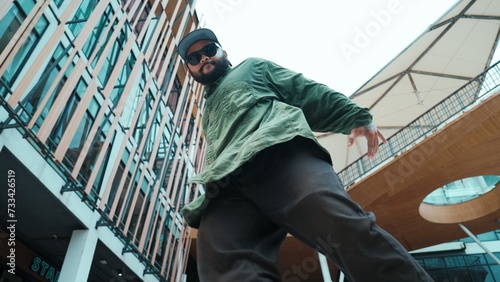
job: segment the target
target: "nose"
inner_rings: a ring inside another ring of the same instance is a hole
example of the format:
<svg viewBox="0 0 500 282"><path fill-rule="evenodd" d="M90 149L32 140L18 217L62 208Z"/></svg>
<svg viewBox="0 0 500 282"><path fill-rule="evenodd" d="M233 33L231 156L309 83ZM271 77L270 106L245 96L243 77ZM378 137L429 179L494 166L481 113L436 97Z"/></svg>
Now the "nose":
<svg viewBox="0 0 500 282"><path fill-rule="evenodd" d="M209 57L202 53L201 56L200 63L203 63L210 58L211 57Z"/></svg>

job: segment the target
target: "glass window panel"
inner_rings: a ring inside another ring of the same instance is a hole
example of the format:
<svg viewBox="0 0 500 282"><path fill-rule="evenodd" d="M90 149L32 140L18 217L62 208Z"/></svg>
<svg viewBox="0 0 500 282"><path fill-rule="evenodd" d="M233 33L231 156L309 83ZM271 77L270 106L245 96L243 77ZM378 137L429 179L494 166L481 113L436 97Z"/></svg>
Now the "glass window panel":
<svg viewBox="0 0 500 282"><path fill-rule="evenodd" d="M426 258L428 259L424 259L425 268L427 269L440 268L445 268L445 264L443 258Z"/></svg>
<svg viewBox="0 0 500 282"><path fill-rule="evenodd" d="M61 65L67 60L68 56L62 45L59 45L52 56L49 63L43 72L38 81L22 101L21 103L27 112L21 117L26 121L28 121L37 109L55 80L61 69ZM56 87L54 92L47 104L44 113L46 115L53 101L57 96L67 79L67 75L64 75ZM69 72L72 70L74 65L69 66Z"/></svg>
<svg viewBox="0 0 500 282"><path fill-rule="evenodd" d="M500 265L496 264L488 266L490 267L490 272L485 281L492 281L499 282L500 280Z"/></svg>
<svg viewBox="0 0 500 282"><path fill-rule="evenodd" d="M118 23L118 19L115 19L115 20L111 26L111 27L106 36L106 39L101 43L96 55L93 60L91 64L91 66L95 68L95 66L102 55L102 51L103 52L105 47L109 41L109 40L115 29Z"/></svg>
<svg viewBox="0 0 500 282"><path fill-rule="evenodd" d="M102 38L106 29L109 25L114 12L110 5L108 5L105 11L94 28L91 34L85 44L82 50L85 55L89 58L95 49Z"/></svg>
<svg viewBox="0 0 500 282"><path fill-rule="evenodd" d="M498 240L497 236L495 232L490 232L486 233L477 235L477 237L480 241L484 242L485 241L493 241Z"/></svg>
<svg viewBox="0 0 500 282"><path fill-rule="evenodd" d="M27 14L32 10L35 4L35 1L31 0L22 0L18 1L14 1L18 3L23 11Z"/></svg>
<svg viewBox="0 0 500 282"><path fill-rule="evenodd" d="M148 1L144 7L140 15L136 25L134 29L134 33L137 35L139 35L141 31L144 26L144 22L146 21L149 14L151 10L152 6L150 2ZM133 18L132 21L135 21L135 18Z"/></svg>
<svg viewBox="0 0 500 282"><path fill-rule="evenodd" d="M4 17L0 21L0 54L4 50L7 45L11 40L25 19L25 15L17 6L15 2L9 9Z"/></svg>
<svg viewBox="0 0 500 282"><path fill-rule="evenodd" d="M63 135L66 130L69 123L80 101L80 96L76 93L81 92L83 93L87 88L87 85L83 79L80 79L75 89L71 95L65 107L52 130L50 135L47 140L47 144L50 149L54 151L59 143Z"/></svg>
<svg viewBox="0 0 500 282"><path fill-rule="evenodd" d="M121 123L124 129L128 131L132 124L133 119L138 109L138 105L143 91L145 86L146 80L144 73L147 69L144 63L141 69L141 73L139 76L140 80L134 85L129 95L124 109L122 113L121 119Z"/></svg>
<svg viewBox="0 0 500 282"><path fill-rule="evenodd" d="M46 16L42 16L37 24L40 28L33 29L31 33L27 35L26 39L14 57L14 58L6 70L3 77L2 77L4 81L11 85L12 83L17 77L23 68L26 67L26 62L33 54L33 50L36 46L47 27L48 23L45 17ZM42 30L42 33L37 32Z"/></svg>
<svg viewBox="0 0 500 282"><path fill-rule="evenodd" d="M487 264L487 262L482 254L478 254L480 255L470 255L464 256L464 257L466 264L470 266L483 265Z"/></svg>
<svg viewBox="0 0 500 282"><path fill-rule="evenodd" d="M144 148L143 157L144 160L149 160L152 156L152 151L157 141L157 137L160 129L162 117L164 113L164 108L166 108L162 105L161 105L159 110L157 110L156 115L151 126L147 140Z"/></svg>
<svg viewBox="0 0 500 282"><path fill-rule="evenodd" d="M443 258L445 259L445 263L447 267L451 268L453 267L464 266L466 265L464 260L463 256L454 256L450 257Z"/></svg>
<svg viewBox="0 0 500 282"><path fill-rule="evenodd" d="M74 16L70 22L69 20L68 26L76 38L83 28L89 17L94 10L98 2L97 0L85 0L83 1L82 1Z"/></svg>
<svg viewBox="0 0 500 282"><path fill-rule="evenodd" d="M133 136L136 141L138 144L140 143L146 128L147 121L149 120L154 102L154 97L150 89L142 106L141 112L137 121L136 125L134 129Z"/></svg>
<svg viewBox="0 0 500 282"><path fill-rule="evenodd" d="M178 79L177 75L174 81L174 85L172 87L168 100L168 105L172 111L173 112L175 112L179 98L181 89L182 89L182 85L179 78Z"/></svg>
<svg viewBox="0 0 500 282"><path fill-rule="evenodd" d="M107 84L107 82L119 59L123 51L124 46L129 34L128 28L124 27L121 31L119 35L113 44L112 48L101 68L99 71L98 77L103 85ZM135 56L134 59L135 61Z"/></svg>
<svg viewBox="0 0 500 282"><path fill-rule="evenodd" d="M119 197L118 202L114 218L113 219L114 221L118 219L118 215L125 201L127 193L127 188L128 190L131 180L131 174L129 173L127 173L126 179L122 188L121 194L120 195L120 199ZM118 185L120 180L116 178L115 179L117 180L116 185L116 189L120 188L119 187ZM108 202L111 207L112 202Z"/></svg>
<svg viewBox="0 0 500 282"><path fill-rule="evenodd" d="M102 147L108 135L113 117L110 111L102 121L98 130L94 138L87 154L83 163L80 174L88 179L95 168L96 162ZM93 186L93 191L97 196L100 190L100 186L102 182L103 173L109 158L109 154L110 154L113 143L114 135L107 149L106 155L102 162L99 164L99 174L96 179Z"/></svg>
<svg viewBox="0 0 500 282"><path fill-rule="evenodd" d="M136 62L136 58L134 54L130 53L128 58L119 76L116 84L111 94L111 95L110 99L114 106L113 108L115 108L123 92L125 85L126 84L134 66Z"/></svg>
<svg viewBox="0 0 500 282"><path fill-rule="evenodd" d="M115 135L115 133L113 133L113 137L111 139L110 144L107 148L107 150L103 160L99 165L99 171L94 182L91 192L91 195L95 195L95 199L96 199L100 196L99 195L102 185L105 171L108 166L108 163L112 149L113 144ZM95 159L94 161L94 166L95 164Z"/></svg>
<svg viewBox="0 0 500 282"><path fill-rule="evenodd" d="M494 260L493 259L493 258L488 255L485 255L486 259L488 264L496 264L498 263ZM500 253L498 252L494 253L493 253L497 259L500 259Z"/></svg>
<svg viewBox="0 0 500 282"><path fill-rule="evenodd" d="M158 18L154 17L156 18L152 18L149 25L145 35L143 39L142 45L142 49L144 53L148 47L150 43L155 30L158 24Z"/></svg>
<svg viewBox="0 0 500 282"><path fill-rule="evenodd" d="M472 279L467 268L463 267L464 268L456 268L448 269L448 274L450 278L450 281L472 281Z"/></svg>
<svg viewBox="0 0 500 282"><path fill-rule="evenodd" d="M71 142L64 158L63 163L67 165L68 168L73 169L74 165L87 141L87 138L90 131L94 122L95 117L87 110L84 115ZM98 102L93 98L88 108L94 107ZM87 183L85 181L81 183Z"/></svg>
<svg viewBox="0 0 500 282"><path fill-rule="evenodd" d="M65 0L55 0L53 1L58 8L60 8L62 4L64 1Z"/></svg>
<svg viewBox="0 0 500 282"><path fill-rule="evenodd" d="M158 175L159 175L163 165L165 161L168 161L167 158L169 147L169 143L170 133L167 127L165 127L162 135L159 141L160 142L153 167L153 171Z"/></svg>

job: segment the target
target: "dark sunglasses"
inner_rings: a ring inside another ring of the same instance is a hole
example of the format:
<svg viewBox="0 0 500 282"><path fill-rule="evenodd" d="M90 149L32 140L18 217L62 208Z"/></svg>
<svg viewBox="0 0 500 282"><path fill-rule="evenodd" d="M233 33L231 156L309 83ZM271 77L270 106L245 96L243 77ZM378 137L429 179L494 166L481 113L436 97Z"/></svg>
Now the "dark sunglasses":
<svg viewBox="0 0 500 282"><path fill-rule="evenodd" d="M219 46L214 42L207 45L206 45L201 49L197 51L193 52L186 56L186 62L189 64L194 66L199 64L199 63L201 59L201 54L203 54L208 57L212 57L213 56L217 53Z"/></svg>

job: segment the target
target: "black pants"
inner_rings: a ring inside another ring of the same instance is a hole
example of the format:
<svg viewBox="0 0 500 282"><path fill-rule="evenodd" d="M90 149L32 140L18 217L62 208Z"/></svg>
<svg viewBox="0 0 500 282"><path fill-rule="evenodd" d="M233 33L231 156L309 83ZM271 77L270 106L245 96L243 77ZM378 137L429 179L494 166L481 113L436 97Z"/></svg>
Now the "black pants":
<svg viewBox="0 0 500 282"><path fill-rule="evenodd" d="M301 138L297 138L289 142L266 149L230 176L226 182L221 181L216 189L218 194L210 203L202 217L197 237L198 269L201 281L208 282L281 281L301 281L298 276L281 277L276 265L279 249L288 232L313 248L318 250L333 261L351 282L367 281L398 282L433 281L398 242L389 234L375 224L373 214L365 213L357 203L353 202L345 191L336 174L320 149L312 141Z"/></svg>

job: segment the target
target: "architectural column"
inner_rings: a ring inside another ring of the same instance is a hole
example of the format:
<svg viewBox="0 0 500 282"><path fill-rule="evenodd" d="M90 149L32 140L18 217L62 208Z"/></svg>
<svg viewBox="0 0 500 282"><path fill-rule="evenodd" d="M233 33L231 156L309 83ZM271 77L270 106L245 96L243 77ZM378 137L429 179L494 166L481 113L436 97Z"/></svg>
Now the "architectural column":
<svg viewBox="0 0 500 282"><path fill-rule="evenodd" d="M96 249L98 237L96 231L91 229L92 230L74 230L65 257L60 274L59 281L87 282L91 267L95 250Z"/></svg>
<svg viewBox="0 0 500 282"><path fill-rule="evenodd" d="M318 252L318 254L323 280L326 282L332 282L331 274L329 268L328 264L327 259L324 255Z"/></svg>

